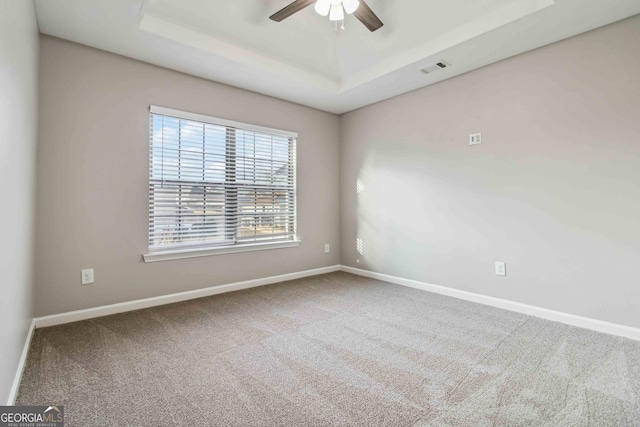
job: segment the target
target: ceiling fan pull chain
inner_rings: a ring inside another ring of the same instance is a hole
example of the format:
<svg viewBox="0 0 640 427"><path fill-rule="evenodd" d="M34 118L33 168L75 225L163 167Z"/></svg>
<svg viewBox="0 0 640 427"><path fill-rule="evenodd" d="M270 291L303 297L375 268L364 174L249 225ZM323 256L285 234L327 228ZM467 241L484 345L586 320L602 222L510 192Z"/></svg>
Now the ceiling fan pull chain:
<svg viewBox="0 0 640 427"><path fill-rule="evenodd" d="M345 30L344 19L342 20L341 29L344 30Z"/></svg>

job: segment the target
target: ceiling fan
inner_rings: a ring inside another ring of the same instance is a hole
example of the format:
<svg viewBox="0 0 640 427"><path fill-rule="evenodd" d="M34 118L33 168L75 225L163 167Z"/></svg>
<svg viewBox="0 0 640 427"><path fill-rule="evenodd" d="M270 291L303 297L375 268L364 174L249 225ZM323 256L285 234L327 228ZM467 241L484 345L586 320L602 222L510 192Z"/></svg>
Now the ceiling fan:
<svg viewBox="0 0 640 427"><path fill-rule="evenodd" d="M277 22L280 22L314 3L316 12L323 16L329 16L330 21L340 21L344 19L344 13L352 14L372 32L376 31L384 25L382 22L370 8L364 0L296 0L271 16L270 19Z"/></svg>

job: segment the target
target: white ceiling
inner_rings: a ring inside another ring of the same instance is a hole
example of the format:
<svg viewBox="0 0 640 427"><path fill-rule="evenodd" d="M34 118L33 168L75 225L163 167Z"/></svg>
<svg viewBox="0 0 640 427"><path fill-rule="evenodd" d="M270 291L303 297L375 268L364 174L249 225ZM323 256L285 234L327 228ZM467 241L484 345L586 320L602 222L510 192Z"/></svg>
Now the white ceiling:
<svg viewBox="0 0 640 427"><path fill-rule="evenodd" d="M157 65L339 114L446 79L500 60L589 30L640 13L640 0L366 0L369 5L386 25L372 34L351 15L345 21L346 30L337 32L326 17L321 17L310 7L277 24L267 18L293 0L36 0L37 16L41 32ZM420 69L444 59L451 67L429 75L421 74Z"/></svg>

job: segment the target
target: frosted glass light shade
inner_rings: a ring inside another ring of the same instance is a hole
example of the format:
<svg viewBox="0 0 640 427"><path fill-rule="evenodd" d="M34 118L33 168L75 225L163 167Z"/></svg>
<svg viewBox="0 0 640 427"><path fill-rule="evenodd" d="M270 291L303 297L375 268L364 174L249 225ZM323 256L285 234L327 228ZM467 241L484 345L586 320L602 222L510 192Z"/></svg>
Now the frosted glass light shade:
<svg viewBox="0 0 640 427"><path fill-rule="evenodd" d="M317 1L314 7L315 11L322 16L326 16L329 14L331 6L331 0L317 0Z"/></svg>
<svg viewBox="0 0 640 427"><path fill-rule="evenodd" d="M331 5L330 13L328 18L332 21L339 21L344 19L344 10L341 4L339 5Z"/></svg>
<svg viewBox="0 0 640 427"><path fill-rule="evenodd" d="M351 14L355 12L358 8L360 4L359 0L343 0L342 4L343 2L344 9L347 14Z"/></svg>

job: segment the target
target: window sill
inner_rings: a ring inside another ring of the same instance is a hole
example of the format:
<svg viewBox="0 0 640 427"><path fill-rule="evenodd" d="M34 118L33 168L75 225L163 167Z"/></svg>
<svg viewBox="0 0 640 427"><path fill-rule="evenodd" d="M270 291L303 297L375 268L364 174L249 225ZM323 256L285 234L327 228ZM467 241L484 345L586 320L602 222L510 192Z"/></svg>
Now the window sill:
<svg viewBox="0 0 640 427"><path fill-rule="evenodd" d="M143 254L144 263L149 263L174 260L200 257L229 254L245 252L295 247L299 247L301 240L295 240L293 241L279 242L259 243L233 246L229 246L214 248L206 248L162 251L151 253Z"/></svg>

